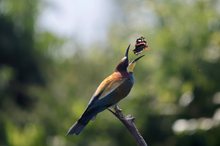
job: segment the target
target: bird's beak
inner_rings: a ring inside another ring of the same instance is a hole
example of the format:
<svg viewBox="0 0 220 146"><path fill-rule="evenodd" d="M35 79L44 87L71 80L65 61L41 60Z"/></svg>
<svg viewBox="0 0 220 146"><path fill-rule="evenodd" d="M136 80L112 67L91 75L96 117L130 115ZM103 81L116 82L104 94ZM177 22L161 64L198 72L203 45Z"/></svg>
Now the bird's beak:
<svg viewBox="0 0 220 146"><path fill-rule="evenodd" d="M128 60L129 48L130 50L130 43L128 47L126 50L125 56Z"/></svg>
<svg viewBox="0 0 220 146"><path fill-rule="evenodd" d="M132 64L136 62L140 59L146 55L143 55L139 56L139 57L135 59L131 62Z"/></svg>

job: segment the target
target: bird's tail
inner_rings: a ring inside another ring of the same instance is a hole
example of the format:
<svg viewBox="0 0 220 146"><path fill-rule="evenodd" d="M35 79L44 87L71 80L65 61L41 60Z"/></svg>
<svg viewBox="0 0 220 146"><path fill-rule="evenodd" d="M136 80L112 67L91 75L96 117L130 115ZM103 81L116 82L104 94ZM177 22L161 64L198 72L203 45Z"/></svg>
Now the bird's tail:
<svg viewBox="0 0 220 146"><path fill-rule="evenodd" d="M80 134L80 133L84 128L86 125L87 124L83 124L77 121L77 122L73 124L69 130L68 129L67 135L72 135L76 134L76 135Z"/></svg>
<svg viewBox="0 0 220 146"><path fill-rule="evenodd" d="M72 135L76 134L76 135L80 134L80 133L89 122L96 114L97 113L92 110L90 111L86 110L78 121L73 124L69 130L68 129L67 135Z"/></svg>
<svg viewBox="0 0 220 146"><path fill-rule="evenodd" d="M80 133L89 122L90 120L94 118L97 114L98 113L104 110L106 108L90 108L92 109L87 109L82 115L80 119L75 123L73 124L67 133L67 135L72 135L76 134L76 135L80 134Z"/></svg>

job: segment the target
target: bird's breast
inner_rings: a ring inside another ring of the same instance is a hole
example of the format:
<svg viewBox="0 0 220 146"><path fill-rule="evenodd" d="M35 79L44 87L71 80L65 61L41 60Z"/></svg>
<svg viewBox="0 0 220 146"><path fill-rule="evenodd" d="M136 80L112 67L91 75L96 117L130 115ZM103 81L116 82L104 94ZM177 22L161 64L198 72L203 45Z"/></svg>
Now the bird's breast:
<svg viewBox="0 0 220 146"><path fill-rule="evenodd" d="M127 78L113 93L112 98L113 96L112 101L113 103L117 103L118 102L127 96L131 90L131 89L133 85L133 79L129 78Z"/></svg>

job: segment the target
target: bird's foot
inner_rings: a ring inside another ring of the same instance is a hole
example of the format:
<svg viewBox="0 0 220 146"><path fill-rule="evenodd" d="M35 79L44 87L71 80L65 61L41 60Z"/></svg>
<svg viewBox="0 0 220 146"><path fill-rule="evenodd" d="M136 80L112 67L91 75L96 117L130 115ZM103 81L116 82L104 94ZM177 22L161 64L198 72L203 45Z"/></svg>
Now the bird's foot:
<svg viewBox="0 0 220 146"><path fill-rule="evenodd" d="M124 116L122 112L122 108L121 110L118 105L114 105L116 106L113 106L113 108L108 108L108 110L118 117L123 118L124 118Z"/></svg>
<svg viewBox="0 0 220 146"><path fill-rule="evenodd" d="M117 105L115 105L114 108L115 112L118 113L122 111L122 109Z"/></svg>

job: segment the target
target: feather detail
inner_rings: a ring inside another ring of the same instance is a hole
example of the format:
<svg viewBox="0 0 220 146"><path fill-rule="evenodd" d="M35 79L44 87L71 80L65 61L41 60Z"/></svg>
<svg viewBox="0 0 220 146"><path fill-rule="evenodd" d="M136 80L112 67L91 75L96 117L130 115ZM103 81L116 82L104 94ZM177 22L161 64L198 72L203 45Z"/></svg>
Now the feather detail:
<svg viewBox="0 0 220 146"><path fill-rule="evenodd" d="M80 132L85 128L83 127L87 126L80 123L77 121L76 123L72 125L70 129L68 130L67 135L72 135L76 134L76 135L80 134Z"/></svg>
<svg viewBox="0 0 220 146"><path fill-rule="evenodd" d="M91 121L95 121L96 117L95 115L91 120Z"/></svg>
<svg viewBox="0 0 220 146"><path fill-rule="evenodd" d="M104 97L115 90L118 87L125 81L125 79L122 74L118 73L119 72L114 72L114 73L103 80L96 90L89 102L88 107L95 102L95 101Z"/></svg>

